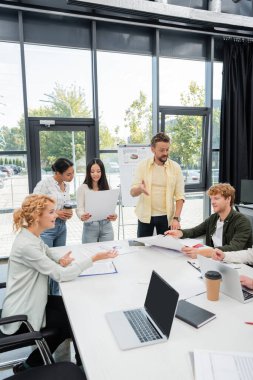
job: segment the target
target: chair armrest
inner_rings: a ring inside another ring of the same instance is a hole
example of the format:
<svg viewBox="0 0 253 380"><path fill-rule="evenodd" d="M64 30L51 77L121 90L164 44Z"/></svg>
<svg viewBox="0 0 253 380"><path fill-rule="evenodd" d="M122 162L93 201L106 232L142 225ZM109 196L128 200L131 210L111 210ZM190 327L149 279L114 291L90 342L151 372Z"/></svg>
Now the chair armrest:
<svg viewBox="0 0 253 380"><path fill-rule="evenodd" d="M0 325L1 325L17 322L27 322L27 315L16 315L14 316L7 317L1 318L0 319Z"/></svg>
<svg viewBox="0 0 253 380"><path fill-rule="evenodd" d="M9 347L16 346L19 344L23 344L25 343L33 345L34 344L36 340L42 340L43 338L41 333L39 332L28 332L28 333L13 335L8 336L4 337L1 337L0 342L0 350L2 346L3 347Z"/></svg>

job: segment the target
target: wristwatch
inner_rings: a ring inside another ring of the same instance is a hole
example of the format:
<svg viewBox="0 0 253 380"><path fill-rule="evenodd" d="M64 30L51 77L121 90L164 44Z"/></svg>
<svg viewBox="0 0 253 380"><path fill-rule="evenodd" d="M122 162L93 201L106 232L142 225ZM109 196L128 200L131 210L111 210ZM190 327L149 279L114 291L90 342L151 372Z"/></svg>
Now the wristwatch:
<svg viewBox="0 0 253 380"><path fill-rule="evenodd" d="M181 218L176 216L174 216L173 219L177 220L179 223L181 220Z"/></svg>

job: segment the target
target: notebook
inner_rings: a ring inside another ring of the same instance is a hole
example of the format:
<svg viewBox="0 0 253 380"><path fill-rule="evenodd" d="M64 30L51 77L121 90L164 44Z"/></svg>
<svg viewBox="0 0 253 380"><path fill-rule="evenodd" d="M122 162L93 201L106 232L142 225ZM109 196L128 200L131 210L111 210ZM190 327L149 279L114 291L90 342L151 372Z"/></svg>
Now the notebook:
<svg viewBox="0 0 253 380"><path fill-rule="evenodd" d="M246 303L253 300L253 291L241 286L239 274L237 270L224 263L210 259L200 255L197 255L203 279L206 272L211 270L220 272L222 276L221 286L220 288L223 293L239 301L239 302Z"/></svg>
<svg viewBox="0 0 253 380"><path fill-rule="evenodd" d="M177 306L179 296L178 292L174 289L161 277L153 270L151 277L145 301L144 307L136 309L122 311L118 311L106 313L106 318L117 342L120 348L123 350L140 347L167 341L169 337Z"/></svg>
<svg viewBox="0 0 253 380"><path fill-rule="evenodd" d="M216 315L211 312L207 310L190 303L184 300L180 300L178 304L176 314L176 318L177 318L191 325L196 328L198 328L204 325L215 318L216 318Z"/></svg>

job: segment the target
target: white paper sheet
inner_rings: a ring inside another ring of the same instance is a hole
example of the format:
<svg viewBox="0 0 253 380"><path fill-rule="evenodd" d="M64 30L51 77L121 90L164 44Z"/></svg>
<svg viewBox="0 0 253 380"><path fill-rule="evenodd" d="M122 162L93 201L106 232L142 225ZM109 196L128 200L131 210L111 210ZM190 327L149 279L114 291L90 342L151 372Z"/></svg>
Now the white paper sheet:
<svg viewBox="0 0 253 380"><path fill-rule="evenodd" d="M194 275L191 280L187 279L188 280L181 279L173 281L170 281L170 285L179 292L179 299L188 299L206 292L206 287L204 282L200 277L196 275L196 278Z"/></svg>
<svg viewBox="0 0 253 380"><path fill-rule="evenodd" d="M92 276L97 275L110 274L117 273L117 270L113 262L111 261L101 261L99 262L95 262L93 266L83 271L79 276L79 277L86 276Z"/></svg>
<svg viewBox="0 0 253 380"><path fill-rule="evenodd" d="M85 191L85 211L91 214L91 217L86 222L98 221L106 219L110 215L115 213L115 211L119 195L119 189L111 189L113 190L97 191Z"/></svg>
<svg viewBox="0 0 253 380"><path fill-rule="evenodd" d="M194 350L194 358L195 376L195 380L242 380L252 380L253 358L253 353L232 352L220 351Z"/></svg>
<svg viewBox="0 0 253 380"><path fill-rule="evenodd" d="M195 239L177 239L172 237L168 235L155 235L157 236L152 236L140 238L137 238L136 240L144 243L150 245L161 247L178 251L181 251L182 247L186 245L189 246L193 246L201 242Z"/></svg>

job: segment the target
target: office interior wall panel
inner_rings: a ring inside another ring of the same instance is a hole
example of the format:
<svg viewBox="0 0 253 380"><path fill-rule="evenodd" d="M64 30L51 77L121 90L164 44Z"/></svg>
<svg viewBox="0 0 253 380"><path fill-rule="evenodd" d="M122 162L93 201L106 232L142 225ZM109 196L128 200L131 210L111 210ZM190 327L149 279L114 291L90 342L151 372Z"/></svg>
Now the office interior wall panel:
<svg viewBox="0 0 253 380"><path fill-rule="evenodd" d="M245 16L253 16L253 1L251 0L242 0L235 2L231 0L222 0L221 3L221 11L225 13L240 15Z"/></svg>
<svg viewBox="0 0 253 380"><path fill-rule="evenodd" d="M169 31L160 31L160 55L166 57L190 58L191 59L205 59L207 55L207 41L208 37L195 35L189 33Z"/></svg>
<svg viewBox="0 0 253 380"><path fill-rule="evenodd" d="M1 8L0 15L0 40L3 41L19 41L18 20L18 15L16 11L10 11L2 9Z"/></svg>
<svg viewBox="0 0 253 380"><path fill-rule="evenodd" d="M24 41L28 43L36 43L60 46L66 46L82 48L90 48L91 44L91 40L90 33L91 23L84 20L68 18L62 16L42 15L30 13L24 13Z"/></svg>
<svg viewBox="0 0 253 380"><path fill-rule="evenodd" d="M208 9L208 0L167 0L167 3L170 4L181 6L189 7L197 9Z"/></svg>
<svg viewBox="0 0 253 380"><path fill-rule="evenodd" d="M152 41L153 37L152 30L145 28L140 28L131 26L111 24L100 22L97 25L97 48L102 50L117 51L140 54L152 54Z"/></svg>

